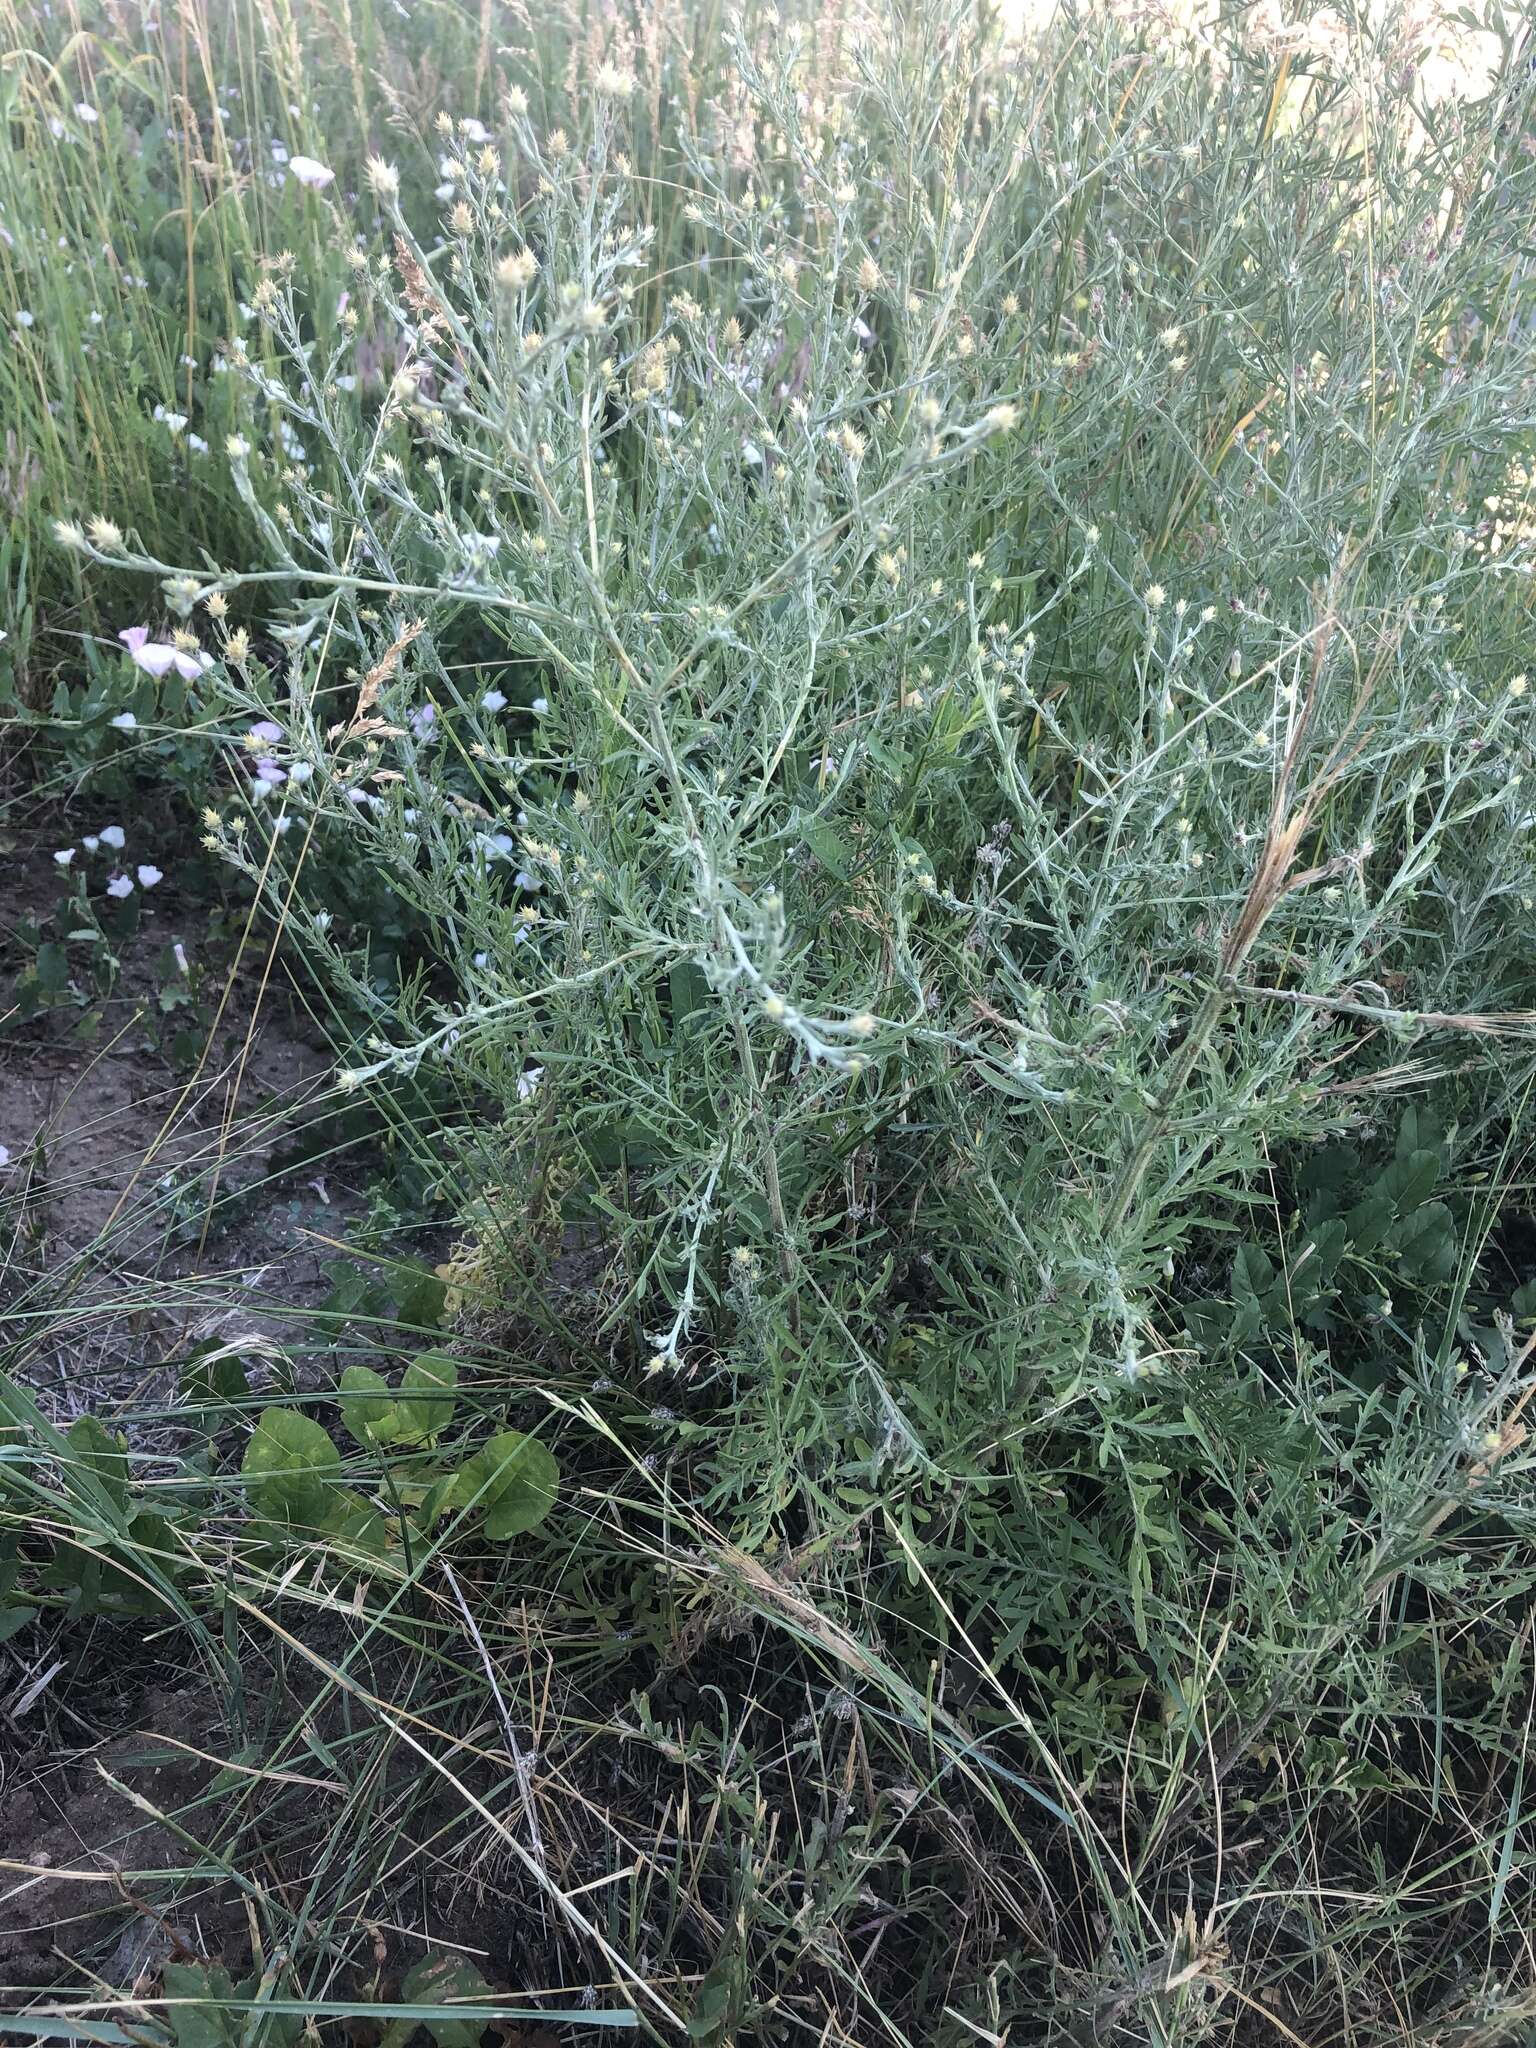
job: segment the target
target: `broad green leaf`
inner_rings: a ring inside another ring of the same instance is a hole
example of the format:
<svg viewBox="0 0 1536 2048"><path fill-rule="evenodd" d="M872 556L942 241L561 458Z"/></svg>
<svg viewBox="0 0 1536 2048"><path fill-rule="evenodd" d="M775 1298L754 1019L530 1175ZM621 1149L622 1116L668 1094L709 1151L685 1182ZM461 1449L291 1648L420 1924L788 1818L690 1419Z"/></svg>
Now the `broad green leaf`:
<svg viewBox="0 0 1536 2048"><path fill-rule="evenodd" d="M428 1267L409 1270L399 1285L396 1321L405 1329L425 1332L436 1328L442 1322L446 1285L441 1276Z"/></svg>
<svg viewBox="0 0 1536 2048"><path fill-rule="evenodd" d="M1449 1280L1455 1269L1459 1251L1459 1239L1454 1217L1448 1206L1440 1201L1425 1204L1404 1219L1388 1240L1398 1252L1406 1275L1422 1286L1440 1285Z"/></svg>
<svg viewBox="0 0 1536 2048"><path fill-rule="evenodd" d="M801 835L804 842L822 865L838 879L845 882L851 879L855 858L852 850L838 832L824 819L810 816L801 822Z"/></svg>
<svg viewBox="0 0 1536 2048"><path fill-rule="evenodd" d="M1358 1254L1368 1253L1378 1246L1393 1220L1393 1205L1388 1197L1379 1193L1372 1193L1352 1208L1344 1219L1353 1250Z"/></svg>
<svg viewBox="0 0 1536 2048"><path fill-rule="evenodd" d="M250 1483L250 1497L258 1510L273 1519L317 1527L324 1523L330 1504L330 1486L339 1471L340 1454L320 1424L297 1410L277 1407L264 1411L243 1457L242 1472Z"/></svg>
<svg viewBox="0 0 1536 2048"><path fill-rule="evenodd" d="M341 1375L337 1391L343 1424L355 1441L366 1449L392 1440L399 1427L398 1407L393 1392L380 1374L370 1367L356 1364L347 1366Z"/></svg>
<svg viewBox="0 0 1536 2048"><path fill-rule="evenodd" d="M50 994L60 993L69 983L69 969L67 952L61 943L50 941L39 947L35 961L35 968L38 985Z"/></svg>
<svg viewBox="0 0 1536 2048"><path fill-rule="evenodd" d="M1428 1199L1432 1193L1440 1175L1441 1165L1439 1153L1421 1148L1402 1158L1394 1159L1381 1176L1377 1191L1393 1200L1399 1215L1406 1215Z"/></svg>
<svg viewBox="0 0 1536 2048"><path fill-rule="evenodd" d="M241 1358L222 1345L206 1342L195 1346L182 1363L178 1376L181 1396L189 1409L196 1411L199 1426L212 1430L220 1418L219 1412L248 1399L249 1387L246 1366Z"/></svg>
<svg viewBox="0 0 1536 2048"><path fill-rule="evenodd" d="M403 1373L397 1409L398 1416L397 1441L426 1445L434 1442L451 1421L456 1402L457 1368L453 1359L439 1351L417 1355Z"/></svg>
<svg viewBox="0 0 1536 2048"><path fill-rule="evenodd" d="M1259 1247L1246 1243L1239 1247L1234 1259L1232 1278L1233 1291L1240 1299L1245 1296L1258 1300L1267 1290L1274 1278L1274 1267L1266 1253Z"/></svg>
<svg viewBox="0 0 1536 2048"><path fill-rule="evenodd" d="M493 1541L506 1541L537 1526L550 1512L558 1490L560 1473L556 1459L537 1439L520 1432L508 1431L494 1436L459 1470L454 1489L454 1504L464 1509L474 1504L482 1514L485 1535Z"/></svg>
<svg viewBox="0 0 1536 2048"><path fill-rule="evenodd" d="M495 1996L488 1982L468 1958L453 1954L435 1954L415 1964L402 1981L400 2003L436 2007L459 2001L484 2005ZM485 2024L477 2020L461 2020L432 2017L419 2022L439 2048L478 2048ZM419 2024L414 2020L394 2020L384 2029L379 2048L404 2048Z"/></svg>
<svg viewBox="0 0 1536 2048"><path fill-rule="evenodd" d="M176 2048L238 2048L244 2015L228 2009L223 2003L235 1995L229 1974L218 1964L167 1962L162 1968L161 1987L164 1996L172 2002L166 2014Z"/></svg>
<svg viewBox="0 0 1536 2048"><path fill-rule="evenodd" d="M349 1488L333 1489L326 1525L339 1548L357 1556L365 1563L382 1561L389 1555L388 1524L384 1515L360 1495Z"/></svg>
<svg viewBox="0 0 1536 2048"><path fill-rule="evenodd" d="M71 1425L66 1435L71 1461L76 1471L88 1472L118 1512L126 1510L128 1499L128 1464L125 1439L112 1433L93 1415L81 1415ZM91 1493L88 1487L83 1492L88 1499Z"/></svg>

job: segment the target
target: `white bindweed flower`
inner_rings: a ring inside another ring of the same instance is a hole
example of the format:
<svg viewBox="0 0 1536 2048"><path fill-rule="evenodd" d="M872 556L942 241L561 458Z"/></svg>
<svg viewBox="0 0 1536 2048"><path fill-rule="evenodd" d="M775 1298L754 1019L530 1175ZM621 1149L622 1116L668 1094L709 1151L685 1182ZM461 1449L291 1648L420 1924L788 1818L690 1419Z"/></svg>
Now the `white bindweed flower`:
<svg viewBox="0 0 1536 2048"><path fill-rule="evenodd" d="M61 868L67 868L74 858L75 848L71 847L54 851L53 861Z"/></svg>
<svg viewBox="0 0 1536 2048"><path fill-rule="evenodd" d="M484 694L481 701L482 706L485 710L494 714L504 709L508 701L506 695L499 690L493 689Z"/></svg>
<svg viewBox="0 0 1536 2048"><path fill-rule="evenodd" d="M120 630L118 638L123 641L135 666L157 679L163 678L173 667L182 679L191 681L213 666L213 658L202 650L189 651L171 642L151 641L146 627L137 626Z"/></svg>
<svg viewBox="0 0 1536 2048"><path fill-rule="evenodd" d="M136 869L137 880L141 888L146 890L154 888L163 880L163 872L151 864L139 864Z"/></svg>
<svg viewBox="0 0 1536 2048"><path fill-rule="evenodd" d="M101 843L115 850L122 850L125 844L125 834L122 827L114 824L103 828L99 836Z"/></svg>
<svg viewBox="0 0 1536 2048"><path fill-rule="evenodd" d="M136 715L130 711L126 711L114 716L109 722L112 728L125 732L134 731L137 727Z"/></svg>
<svg viewBox="0 0 1536 2048"><path fill-rule="evenodd" d="M302 155L295 155L289 161L288 168L303 186L316 191L323 190L333 182L335 174L332 169L312 158Z"/></svg>
<svg viewBox="0 0 1536 2048"><path fill-rule="evenodd" d="M106 894L118 900L124 900L133 892L134 884L128 876L119 874L110 879L106 885Z"/></svg>
<svg viewBox="0 0 1536 2048"><path fill-rule="evenodd" d="M549 710L548 700L541 696L533 699L530 706L531 713L536 716L544 716Z"/></svg>

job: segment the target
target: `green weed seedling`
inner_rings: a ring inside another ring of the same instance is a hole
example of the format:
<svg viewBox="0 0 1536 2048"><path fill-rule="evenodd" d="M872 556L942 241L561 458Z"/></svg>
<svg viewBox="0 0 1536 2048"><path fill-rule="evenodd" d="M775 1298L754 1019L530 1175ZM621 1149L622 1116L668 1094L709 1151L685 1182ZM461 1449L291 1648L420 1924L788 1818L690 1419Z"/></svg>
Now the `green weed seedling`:
<svg viewBox="0 0 1536 2048"><path fill-rule="evenodd" d="M92 1415L77 1417L64 1432L56 1428L23 1390L0 1375L0 1641L18 1632L45 1604L71 1618L101 1614L186 1613L186 1599L181 1587L186 1556L176 1532L193 1511L185 1496L174 1509L132 1477L127 1441Z"/></svg>
<svg viewBox="0 0 1536 2048"><path fill-rule="evenodd" d="M559 1466L551 1453L533 1437L514 1430L500 1431L460 1464L440 1446L457 1404L457 1367L444 1352L420 1353L407 1364L396 1390L375 1369L357 1364L345 1368L337 1388L344 1426L360 1448L375 1460L384 1496L408 1531L424 1539L446 1513L474 1516L487 1539L503 1543L536 1527L550 1511L559 1486ZM366 1556L382 1557L388 1549L391 1525L386 1513L346 1483L340 1451L320 1423L295 1408L273 1407L263 1412L244 1454L241 1470L269 1537L321 1532Z"/></svg>

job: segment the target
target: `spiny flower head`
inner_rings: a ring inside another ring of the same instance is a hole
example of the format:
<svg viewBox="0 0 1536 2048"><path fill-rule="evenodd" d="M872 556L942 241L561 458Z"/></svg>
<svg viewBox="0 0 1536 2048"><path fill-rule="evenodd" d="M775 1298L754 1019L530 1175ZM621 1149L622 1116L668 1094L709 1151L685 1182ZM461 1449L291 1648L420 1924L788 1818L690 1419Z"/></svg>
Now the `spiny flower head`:
<svg viewBox="0 0 1536 2048"><path fill-rule="evenodd" d="M539 267L537 259L526 248L502 256L496 267L496 280L504 288L510 290L525 290L537 278Z"/></svg>

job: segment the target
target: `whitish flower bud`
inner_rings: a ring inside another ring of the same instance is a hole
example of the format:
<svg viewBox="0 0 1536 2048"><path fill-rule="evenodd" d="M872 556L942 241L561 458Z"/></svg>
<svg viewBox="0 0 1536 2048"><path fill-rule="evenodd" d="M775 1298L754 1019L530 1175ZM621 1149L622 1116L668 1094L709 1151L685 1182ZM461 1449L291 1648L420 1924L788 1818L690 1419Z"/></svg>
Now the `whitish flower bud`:
<svg viewBox="0 0 1536 2048"><path fill-rule="evenodd" d="M526 290L537 276L539 267L536 259L526 248L504 256L496 266L496 280L506 290Z"/></svg>

